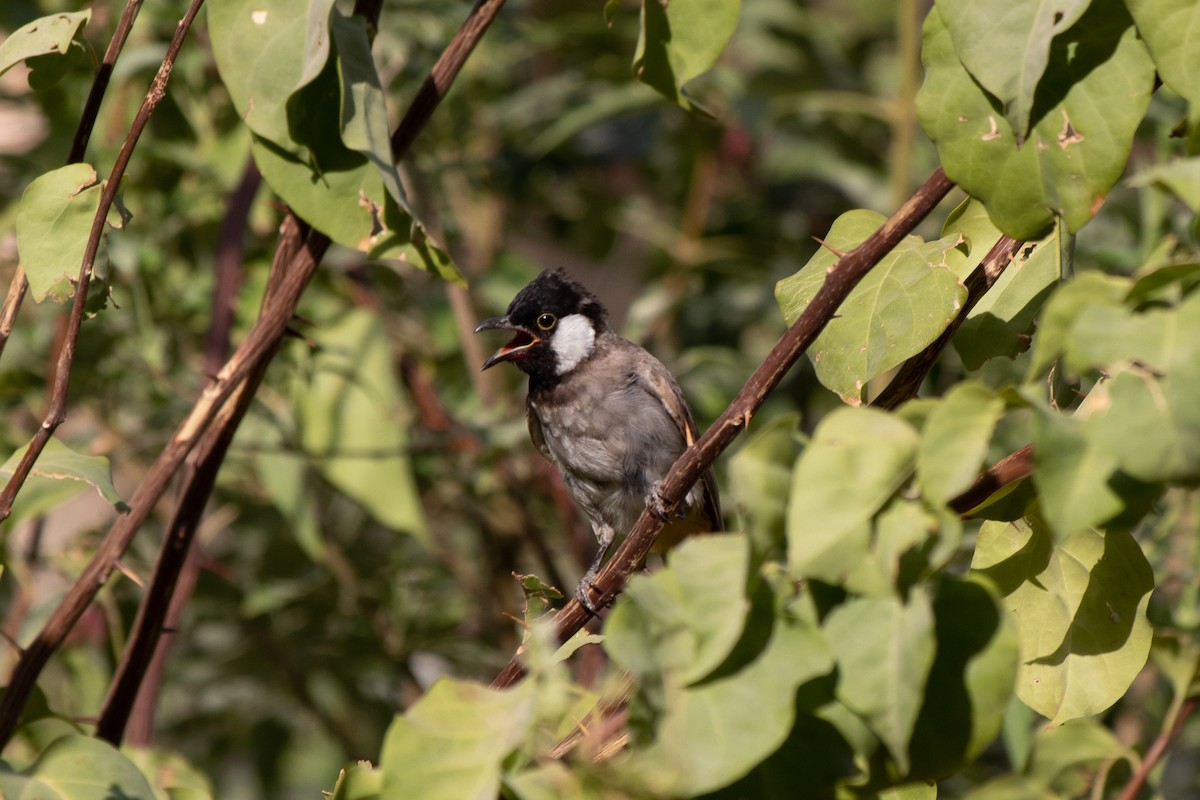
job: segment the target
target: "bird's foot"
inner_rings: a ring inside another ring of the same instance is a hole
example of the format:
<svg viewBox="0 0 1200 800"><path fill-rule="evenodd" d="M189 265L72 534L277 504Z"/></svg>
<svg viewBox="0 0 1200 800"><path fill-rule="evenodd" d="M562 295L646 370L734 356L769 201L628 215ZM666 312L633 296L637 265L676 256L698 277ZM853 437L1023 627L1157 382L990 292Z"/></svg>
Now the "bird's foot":
<svg viewBox="0 0 1200 800"><path fill-rule="evenodd" d="M599 610L592 601L590 597L590 592L595 586L594 581L596 574L594 570L590 570L583 577L577 587L575 593L575 598L586 611L592 616L599 616Z"/></svg>
<svg viewBox="0 0 1200 800"><path fill-rule="evenodd" d="M684 514L682 506L673 511L669 508L663 496L661 481L655 481L645 499L645 506L664 523L669 523L673 517L683 518Z"/></svg>

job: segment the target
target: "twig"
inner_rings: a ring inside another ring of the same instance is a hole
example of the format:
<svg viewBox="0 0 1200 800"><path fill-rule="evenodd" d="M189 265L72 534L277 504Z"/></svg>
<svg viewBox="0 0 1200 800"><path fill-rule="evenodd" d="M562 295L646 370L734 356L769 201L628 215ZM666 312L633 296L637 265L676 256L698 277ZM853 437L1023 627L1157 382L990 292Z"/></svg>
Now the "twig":
<svg viewBox="0 0 1200 800"><path fill-rule="evenodd" d="M1007 485L1028 477L1032 474L1034 446L1030 444L1010 454L989 468L964 492L949 502L950 508L960 514L966 514Z"/></svg>
<svg viewBox="0 0 1200 800"><path fill-rule="evenodd" d="M1024 243L1002 235L966 279L967 297L959 313L943 333L920 353L905 362L885 389L870 404L876 408L893 409L917 394L921 384L941 353L948 345L971 311L994 284L1016 255Z"/></svg>
<svg viewBox="0 0 1200 800"><path fill-rule="evenodd" d="M865 275L948 194L953 185L939 167L911 198L869 238L828 270L825 281L801 316L788 330L753 374L729 406L693 447L687 449L674 464L661 485L661 494L668 511L676 507L690 488L745 427L750 418L833 316L838 306ZM600 594L592 600L599 607L613 598L629 575L640 565L653 544L663 522L654 514L644 511L616 553L600 572L593 584ZM576 600L571 600L554 618L555 633L559 641L565 641L585 624L588 614ZM492 683L497 687L510 685L523 675L519 651Z"/></svg>
<svg viewBox="0 0 1200 800"><path fill-rule="evenodd" d="M113 69L144 0L128 0L102 61L95 74L66 162L72 164L82 161ZM2 353L28 287L27 276L23 267L19 266L13 278L0 315L0 355Z"/></svg>
<svg viewBox="0 0 1200 800"><path fill-rule="evenodd" d="M137 142L151 115L163 98L172 68L192 23L204 0L193 0L177 28L169 48L119 152L102 193L85 249L75 288L66 336L58 359L51 402L44 419L9 481L0 493L0 522L9 516L16 496L53 433L64 420L71 373L79 334L85 310L85 303L93 266L108 213Z"/></svg>
<svg viewBox="0 0 1200 800"><path fill-rule="evenodd" d="M1150 773L1180 734L1187 720L1200 704L1200 695L1187 699L1182 705L1169 729L1161 732L1154 742L1122 791L1119 800L1135 800L1146 782Z"/></svg>

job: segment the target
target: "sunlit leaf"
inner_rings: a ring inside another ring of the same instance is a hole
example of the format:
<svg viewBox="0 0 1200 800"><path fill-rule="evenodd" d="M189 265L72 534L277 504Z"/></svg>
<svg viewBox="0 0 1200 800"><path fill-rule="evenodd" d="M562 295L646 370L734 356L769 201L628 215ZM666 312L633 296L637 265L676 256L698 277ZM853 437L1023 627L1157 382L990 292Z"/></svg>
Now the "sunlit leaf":
<svg viewBox="0 0 1200 800"><path fill-rule="evenodd" d="M1151 569L1138 545L1127 532L1111 530L1103 534L1087 530L1069 536L1056 545L1045 526L1033 519L1033 534L1026 546L1005 560L979 571L997 584L1006 599L1004 604L1017 623L1022 661L1017 680L1017 696L1056 726L1066 721L1103 712L1123 695L1148 658L1152 631L1144 613L1154 584Z"/></svg>
<svg viewBox="0 0 1200 800"><path fill-rule="evenodd" d="M7 798L28 798L32 800L112 800L116 790L122 800L156 800L154 793L137 766L108 743L93 737L81 735L67 735L56 740L46 747L32 765L20 772L13 771L4 762L0 762L0 796Z"/></svg>
<svg viewBox="0 0 1200 800"><path fill-rule="evenodd" d="M22 26L8 35L0 45L0 75L21 61L37 56L66 54L73 40L91 18L91 8L75 12L58 13L36 19Z"/></svg>
<svg viewBox="0 0 1200 800"><path fill-rule="evenodd" d="M740 12L740 0L673 0L669 3L658 0L644 0L642 7L642 27L633 66L638 78L671 100L690 110L694 105L684 88L687 83L711 68L735 30Z"/></svg>
<svg viewBox="0 0 1200 800"><path fill-rule="evenodd" d="M99 205L102 186L92 165L80 163L58 168L35 179L23 192L16 216L17 244L33 297L38 302L50 297L57 302L66 302L74 292L73 282L78 276L87 242Z"/></svg>
<svg viewBox="0 0 1200 800"><path fill-rule="evenodd" d="M1053 38L1048 62L1030 113L1031 130L1023 143L961 61L938 7L928 14L924 31L925 82L917 98L918 115L926 132L935 142L948 176L968 192L984 201L993 220L1005 233L1022 240L1043 236L1057 214L1062 216L1070 232L1078 231L1098 210L1111 188L1123 174L1134 134L1145 113L1153 87L1154 65L1120 0L1094 0L1076 24ZM980 52L990 52L995 30L977 45Z"/></svg>
<svg viewBox="0 0 1200 800"><path fill-rule="evenodd" d="M993 431L1004 409L1004 402L990 389L982 384L966 382L952 388L930 414L922 433L917 462L917 474L924 496L935 503L947 503L970 486L982 468Z"/></svg>
<svg viewBox="0 0 1200 800"><path fill-rule="evenodd" d="M860 404L867 382L918 353L942 333L960 310L967 294L961 282L949 267L946 259L964 243L960 236L954 235L928 244L913 236L905 237L855 288L839 308L837 316L827 324L808 352L821 382L852 405ZM827 271L840 256L824 247L798 273L777 283L775 296L789 325L798 318L825 281ZM825 240L830 248L847 253L877 230L886 219L872 212L857 210L838 217Z"/></svg>
<svg viewBox="0 0 1200 800"><path fill-rule="evenodd" d="M120 510L128 509L113 485L109 460L102 456L89 456L76 452L52 436L32 468L30 475L60 481L78 481L90 485L106 500ZM0 485L9 480L29 447L25 446L14 452L0 468Z"/></svg>
<svg viewBox="0 0 1200 800"><path fill-rule="evenodd" d="M1153 57L1158 73L1164 83L1173 91L1189 100L1193 104L1200 104L1200 6L1190 0L1126 0L1125 4L1136 22L1139 33Z"/></svg>

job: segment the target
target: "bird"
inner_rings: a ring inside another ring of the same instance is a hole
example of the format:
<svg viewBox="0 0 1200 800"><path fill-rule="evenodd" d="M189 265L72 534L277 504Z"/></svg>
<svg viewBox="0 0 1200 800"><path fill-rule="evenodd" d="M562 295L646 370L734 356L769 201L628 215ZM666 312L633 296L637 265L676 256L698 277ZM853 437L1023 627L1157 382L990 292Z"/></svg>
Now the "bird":
<svg viewBox="0 0 1200 800"><path fill-rule="evenodd" d="M608 322L608 311L595 295L560 269L544 271L516 294L504 315L482 321L474 331L509 330L516 334L483 363L482 371L508 361L528 375L526 410L529 433L535 448L558 469L568 494L586 515L600 546L574 594L582 606L594 615L598 613L588 594L616 536L626 534L646 506L667 521L653 548L663 552L689 534L721 530L719 491L711 468L692 486L673 514L668 515L659 489L672 464L698 437L693 416L676 379L662 362L640 346L616 334Z"/></svg>

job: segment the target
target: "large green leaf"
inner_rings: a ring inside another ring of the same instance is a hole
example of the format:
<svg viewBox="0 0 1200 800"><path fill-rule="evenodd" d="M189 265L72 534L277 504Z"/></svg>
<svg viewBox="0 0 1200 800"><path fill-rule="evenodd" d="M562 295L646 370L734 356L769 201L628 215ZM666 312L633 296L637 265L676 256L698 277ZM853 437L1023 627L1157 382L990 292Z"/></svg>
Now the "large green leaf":
<svg viewBox="0 0 1200 800"><path fill-rule="evenodd" d="M803 682L828 673L833 667L829 649L819 631L807 623L783 614L777 616L770 640L759 656L736 672L688 689L676 684L665 687L664 712L652 743L631 753L619 766L620 773L632 776L655 796L690 797L709 792L735 781L777 749L785 741L795 719L796 691Z"/></svg>
<svg viewBox="0 0 1200 800"><path fill-rule="evenodd" d="M897 418L873 409L839 409L823 420L795 466L788 506L787 524L789 573L796 579L813 577L837 584L859 567L870 540L872 518L910 477L915 463L918 440L915 430Z"/></svg>
<svg viewBox="0 0 1200 800"><path fill-rule="evenodd" d="M1136 23L1138 30L1154 60L1159 76L1168 87L1195 105L1200 104L1200 6L1191 0L1124 0Z"/></svg>
<svg viewBox="0 0 1200 800"><path fill-rule="evenodd" d="M1032 2L1005 0L937 0L936 6L953 42L959 59L980 85L1000 101L1009 124L1021 143L1027 133L1036 90L1049 61L1052 39L1076 23L1092 0L1039 0ZM997 58L995 53L1004 53L1004 57Z"/></svg>
<svg viewBox="0 0 1200 800"><path fill-rule="evenodd" d="M1129 289L1129 279L1094 272L1085 272L1077 278L1063 285L1052 294L1040 319L1026 380L1031 381L1040 379L1053 362L1063 354L1076 319L1089 307L1100 305L1118 307Z"/></svg>
<svg viewBox="0 0 1200 800"><path fill-rule="evenodd" d="M102 186L93 167L84 162L58 168L38 177L23 192L16 216L17 245L34 300L38 302L50 297L57 302L66 302L74 292L73 282L78 276L85 249L99 204Z"/></svg>
<svg viewBox="0 0 1200 800"><path fill-rule="evenodd" d="M1045 406L1039 406L1034 422L1034 468L1032 479L1038 491L1042 512L1059 539L1110 520L1125 508L1125 503L1109 483L1118 465L1116 457L1089 441L1085 436L1083 417L1062 413Z"/></svg>
<svg viewBox="0 0 1200 800"><path fill-rule="evenodd" d="M740 0L673 0L669 3L658 0L644 0L642 5L641 32L633 66L637 77L669 99L688 109L695 107L684 88L687 83L711 68L736 28L740 11Z"/></svg>
<svg viewBox="0 0 1200 800"><path fill-rule="evenodd" d="M4 762L0 762L0 797L16 800L135 800L156 800L154 792L137 766L108 743L90 736L66 735L52 742L30 767L20 772L11 771Z"/></svg>
<svg viewBox="0 0 1200 800"><path fill-rule="evenodd" d="M867 382L923 350L944 331L964 304L966 290L946 261L963 243L962 237L953 235L929 244L914 236L906 237L856 286L808 351L820 381L852 405L860 404ZM829 269L840 257L828 248L822 248L798 273L777 283L775 296L789 325L793 323L819 290ZM858 209L842 215L833 225L826 240L833 249L847 253L863 241L886 221L882 215Z"/></svg>
<svg viewBox="0 0 1200 800"><path fill-rule="evenodd" d="M66 54L72 42L91 18L91 9L85 9L81 11L60 13L39 18L22 26L8 35L0 45L0 75L25 59L46 55L61 55Z"/></svg>
<svg viewBox="0 0 1200 800"><path fill-rule="evenodd" d="M909 743L925 694L925 683L933 664L936 649L934 618L929 598L923 589L913 589L906 603L895 597L854 598L836 607L825 620L824 628L838 668L837 696L842 703L862 717L887 748L903 775L909 771Z"/></svg>
<svg viewBox="0 0 1200 800"><path fill-rule="evenodd" d="M1076 232L1096 213L1112 186L1123 174L1134 134L1147 109L1153 85L1154 65L1120 0L1094 0L1076 24L1053 39L1045 75L1034 98L1028 139L1020 146L1010 124L961 61L938 7L931 11L925 23L923 55L926 71L925 82L917 97L918 114L925 131L935 142L948 176L968 192L984 201L995 224L1012 237L1025 240L1043 236L1057 214L1062 216L1070 232ZM994 32L973 45L982 52L993 52Z"/></svg>
<svg viewBox="0 0 1200 800"><path fill-rule="evenodd" d="M729 459L727 471L727 486L723 493L732 499L734 508L746 519L746 527L757 552L770 553L778 549L784 540L788 492L791 483L792 469L799 451L799 415L784 415L770 421L763 429L757 432Z"/></svg>
<svg viewBox="0 0 1200 800"><path fill-rule="evenodd" d="M650 576L633 576L605 625L605 648L615 661L638 677L663 673L672 681L689 684L706 676L727 657L741 635L749 606L745 588L750 563L747 539L740 535L691 537L671 552L668 566Z"/></svg>
<svg viewBox="0 0 1200 800"><path fill-rule="evenodd" d="M1016 621L1021 651L1021 665L1017 681L1017 694L1029 707L1051 719L1051 725L1103 712L1122 696L1147 660L1153 631L1145 615L1154 576L1139 546L1127 532L1112 530L1103 534L1085 529L1055 544L1046 526L1035 518L1031 522L1032 535L1022 549L1004 558L988 555L983 537L976 554L977 562L991 565L978 571L995 582L1005 597L1004 604Z"/></svg>
<svg viewBox="0 0 1200 800"><path fill-rule="evenodd" d="M298 389L297 412L302 446L323 476L344 493L361 503L378 521L394 529L424 538L428 535L408 457L406 431L411 416L393 371L392 351L378 317L367 310L353 310L320 331L317 337L318 350L313 359L310 380Z"/></svg>
<svg viewBox="0 0 1200 800"><path fill-rule="evenodd" d="M535 681L527 680L508 690L494 690L468 681L441 679L402 715L394 719L385 737L380 762L383 779L381 796L388 798L459 798L463 800L494 800L499 793L503 762L528 735L534 720L535 702Z"/></svg>

